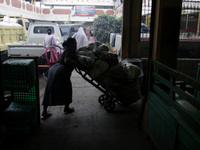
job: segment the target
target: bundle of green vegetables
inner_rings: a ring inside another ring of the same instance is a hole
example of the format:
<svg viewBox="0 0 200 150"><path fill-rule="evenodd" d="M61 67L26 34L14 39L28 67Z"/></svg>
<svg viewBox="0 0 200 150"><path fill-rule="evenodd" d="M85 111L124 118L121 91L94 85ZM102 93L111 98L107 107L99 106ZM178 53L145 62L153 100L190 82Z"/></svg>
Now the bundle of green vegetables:
<svg viewBox="0 0 200 150"><path fill-rule="evenodd" d="M131 80L133 80L139 78L143 76L143 71L137 66L132 64L125 60L120 60L119 62L118 55L110 53L109 52L109 47L101 43L97 42L94 43L90 43L87 47L83 47L78 50L77 53L77 60L78 62L92 78L97 80L101 85L107 88L116 87L120 86L123 84L125 84Z"/></svg>

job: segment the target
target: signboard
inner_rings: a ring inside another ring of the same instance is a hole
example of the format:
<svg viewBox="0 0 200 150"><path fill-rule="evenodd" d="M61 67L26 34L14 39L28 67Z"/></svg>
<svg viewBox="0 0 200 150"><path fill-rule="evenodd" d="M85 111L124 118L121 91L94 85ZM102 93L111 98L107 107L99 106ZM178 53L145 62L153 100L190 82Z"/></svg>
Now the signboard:
<svg viewBox="0 0 200 150"><path fill-rule="evenodd" d="M75 12L73 16L94 16L95 14L95 6L75 6Z"/></svg>

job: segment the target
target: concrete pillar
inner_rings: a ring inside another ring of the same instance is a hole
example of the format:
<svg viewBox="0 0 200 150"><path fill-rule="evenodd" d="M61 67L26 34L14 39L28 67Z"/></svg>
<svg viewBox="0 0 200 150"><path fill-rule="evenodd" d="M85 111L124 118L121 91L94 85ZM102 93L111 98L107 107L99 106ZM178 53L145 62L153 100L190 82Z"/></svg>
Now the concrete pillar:
<svg viewBox="0 0 200 150"><path fill-rule="evenodd" d="M182 0L155 0L155 15L153 20L155 21L154 24L152 31L153 31L153 36L151 41L152 48L151 46L152 52L152 58L164 64L169 67L174 69L176 68L176 64L178 51L179 38L180 24L181 14L182 4Z"/></svg>
<svg viewBox="0 0 200 150"><path fill-rule="evenodd" d="M5 104L4 97L4 92L1 86L0 88L0 113L3 113ZM2 85L1 82L1 64L0 67L0 85ZM1 52L0 55L0 62L2 62L1 59Z"/></svg>
<svg viewBox="0 0 200 150"><path fill-rule="evenodd" d="M140 57L140 53L138 49L138 44L140 41L140 35L141 17L142 0L124 0L123 7L123 18L122 37L122 46L121 51L120 53L122 58L138 58Z"/></svg>
<svg viewBox="0 0 200 150"><path fill-rule="evenodd" d="M200 31L200 13L199 11L198 18L197 31L196 36L199 36L200 34L199 29Z"/></svg>

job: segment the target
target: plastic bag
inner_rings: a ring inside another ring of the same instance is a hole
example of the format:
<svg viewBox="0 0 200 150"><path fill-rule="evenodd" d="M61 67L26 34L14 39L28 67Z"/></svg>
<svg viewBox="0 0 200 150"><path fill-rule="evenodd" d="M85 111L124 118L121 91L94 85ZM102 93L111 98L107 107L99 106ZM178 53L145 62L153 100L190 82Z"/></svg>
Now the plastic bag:
<svg viewBox="0 0 200 150"><path fill-rule="evenodd" d="M95 61L96 60L91 57L86 56L82 55L75 55L77 56L77 60L80 65L86 68L90 68L94 63Z"/></svg>
<svg viewBox="0 0 200 150"><path fill-rule="evenodd" d="M126 71L125 67L123 63L118 63L120 64L117 64L113 66L109 69L108 68L108 73L112 76L116 78L127 78L127 69Z"/></svg>
<svg viewBox="0 0 200 150"><path fill-rule="evenodd" d="M143 76L143 71L137 66L130 63L126 63L127 72L128 74L128 78L133 79L139 78L139 77Z"/></svg>
<svg viewBox="0 0 200 150"><path fill-rule="evenodd" d="M96 78L97 78L102 74L108 69L108 64L106 62L102 61L98 61L100 60L96 61L92 67L88 70L88 72L91 76L91 77L95 79Z"/></svg>
<svg viewBox="0 0 200 150"><path fill-rule="evenodd" d="M108 46L107 46L103 44L102 44L97 47L96 48L94 52L96 56L97 55L100 54L102 52L108 52L109 50Z"/></svg>
<svg viewBox="0 0 200 150"><path fill-rule="evenodd" d="M137 66L130 63L126 61L120 61L118 64L111 67L108 72L114 77L118 78L131 79L131 80L134 79L138 78L143 76L143 71Z"/></svg>
<svg viewBox="0 0 200 150"><path fill-rule="evenodd" d="M95 43L89 43L87 49L91 51L95 51L95 50L97 47Z"/></svg>
<svg viewBox="0 0 200 150"><path fill-rule="evenodd" d="M87 51L90 50L86 47L82 47L78 49L77 52L83 51Z"/></svg>
<svg viewBox="0 0 200 150"><path fill-rule="evenodd" d="M91 51L79 51L78 50L77 55L81 55L91 57L93 59L95 59L95 56L93 52Z"/></svg>
<svg viewBox="0 0 200 150"><path fill-rule="evenodd" d="M92 66L94 64L95 60L95 56L93 52L94 51L90 51L85 47L80 48L76 53L77 59L77 60L80 65L85 67L88 68Z"/></svg>

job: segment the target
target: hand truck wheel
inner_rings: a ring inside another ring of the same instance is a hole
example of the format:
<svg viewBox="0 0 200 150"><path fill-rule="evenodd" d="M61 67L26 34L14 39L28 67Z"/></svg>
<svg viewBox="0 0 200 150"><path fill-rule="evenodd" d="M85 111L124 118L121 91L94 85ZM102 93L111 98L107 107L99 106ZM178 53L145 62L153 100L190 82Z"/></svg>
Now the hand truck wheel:
<svg viewBox="0 0 200 150"><path fill-rule="evenodd" d="M102 105L104 105L105 101L105 94L104 94L100 96L98 100L98 102Z"/></svg>
<svg viewBox="0 0 200 150"><path fill-rule="evenodd" d="M115 102L112 100L108 100L110 101L106 101L104 105L105 110L109 112L113 111L115 107Z"/></svg>

